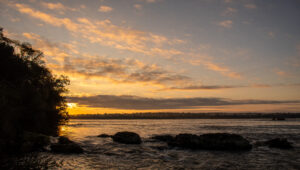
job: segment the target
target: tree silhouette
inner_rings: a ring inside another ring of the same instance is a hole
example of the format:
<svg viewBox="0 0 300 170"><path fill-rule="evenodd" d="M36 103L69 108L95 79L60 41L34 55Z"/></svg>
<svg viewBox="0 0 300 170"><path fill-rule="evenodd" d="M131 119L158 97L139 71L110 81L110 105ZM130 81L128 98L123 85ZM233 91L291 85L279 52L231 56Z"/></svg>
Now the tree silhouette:
<svg viewBox="0 0 300 170"><path fill-rule="evenodd" d="M65 123L68 119L68 114L66 110L66 101L63 95L67 91L66 86L70 83L66 76L62 76L58 77L53 75L45 65L42 59L43 53L40 51L33 49L29 43L22 43L8 38L3 35L3 29L0 27L0 109L0 138L5 139L5 138L14 139L25 131L28 131L40 133L48 135L57 135L59 125Z"/></svg>

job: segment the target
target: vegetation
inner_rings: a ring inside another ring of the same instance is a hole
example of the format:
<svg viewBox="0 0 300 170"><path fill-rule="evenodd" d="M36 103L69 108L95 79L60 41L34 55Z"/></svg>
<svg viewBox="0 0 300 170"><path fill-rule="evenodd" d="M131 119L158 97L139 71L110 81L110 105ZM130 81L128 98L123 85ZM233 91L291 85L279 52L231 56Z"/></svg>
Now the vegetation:
<svg viewBox="0 0 300 170"><path fill-rule="evenodd" d="M26 131L41 133L47 135L57 135L59 126L68 120L68 114L66 110L66 100L63 94L68 91L65 86L69 84L69 80L64 76L57 77L53 76L42 60L43 52L33 49L29 43L22 43L8 38L3 35L3 29L0 27L0 111L0 139L6 139L13 140L19 137Z"/></svg>

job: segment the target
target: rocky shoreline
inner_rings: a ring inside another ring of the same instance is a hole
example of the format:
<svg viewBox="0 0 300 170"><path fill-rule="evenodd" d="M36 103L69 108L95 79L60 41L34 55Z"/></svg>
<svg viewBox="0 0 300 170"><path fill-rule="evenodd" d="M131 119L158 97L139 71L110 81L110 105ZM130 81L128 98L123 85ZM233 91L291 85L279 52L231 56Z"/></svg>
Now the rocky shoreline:
<svg viewBox="0 0 300 170"><path fill-rule="evenodd" d="M163 142L167 144L167 149L177 148L197 150L211 150L234 151L247 151L251 150L253 146L258 147L263 146L267 146L271 148L286 149L293 149L292 143L285 138L276 138L264 141L257 141L252 144L246 139L242 136L237 134L223 133L209 133L200 135L190 134L184 133L186 134L179 134L175 136L169 135L168 134L164 135L156 135L152 136L148 142ZM137 133L124 131L123 132L119 132L113 135L103 134L98 135L97 137L102 138L111 138L114 142L126 144L140 144L143 142L141 138Z"/></svg>
<svg viewBox="0 0 300 170"><path fill-rule="evenodd" d="M19 140L1 140L0 143L0 153L9 154L21 154L33 152L44 152L63 153L83 153L83 151L82 147L78 144L63 136L56 137L48 136L42 134L30 132L25 132L17 139Z"/></svg>
<svg viewBox="0 0 300 170"><path fill-rule="evenodd" d="M111 138L113 142L124 144L134 145L138 145L144 142L159 142L167 144L165 147L159 147L156 149L172 149L176 148L180 149L199 150L209 150L232 151L250 151L254 147L267 146L271 148L286 149L293 149L292 143L285 138L276 138L264 141L258 141L251 143L246 139L242 136L237 134L221 133L209 133L200 135L190 134L179 134L174 136L166 134L162 135L155 135L150 138L143 141L139 134L132 132L122 131L124 132L117 132L115 135L101 134L96 137L103 138ZM0 146L1 152L20 153L26 153L38 151L39 152L47 152L67 154L77 154L84 153L84 149L80 145L64 136L54 137L44 135L30 132L23 133L23 135L21 140L17 142L11 141L5 143L1 141Z"/></svg>

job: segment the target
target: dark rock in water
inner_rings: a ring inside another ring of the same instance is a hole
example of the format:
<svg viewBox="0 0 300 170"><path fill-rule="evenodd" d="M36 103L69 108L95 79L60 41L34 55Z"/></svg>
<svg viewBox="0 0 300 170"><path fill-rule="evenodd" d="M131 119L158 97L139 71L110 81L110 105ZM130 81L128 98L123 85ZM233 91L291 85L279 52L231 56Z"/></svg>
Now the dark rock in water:
<svg viewBox="0 0 300 170"><path fill-rule="evenodd" d="M50 145L50 140L49 136L48 136L41 134L29 132L24 132L23 137L23 139L20 150L22 151L20 152L28 152L39 151L44 150L44 146L45 147L49 145Z"/></svg>
<svg viewBox="0 0 300 170"><path fill-rule="evenodd" d="M170 148L167 146L149 146L152 148L158 150L165 150Z"/></svg>
<svg viewBox="0 0 300 170"><path fill-rule="evenodd" d="M266 143L262 141L256 141L253 145L257 147L264 146L266 146Z"/></svg>
<svg viewBox="0 0 300 170"><path fill-rule="evenodd" d="M111 135L105 134L101 134L96 137L106 138L111 137Z"/></svg>
<svg viewBox="0 0 300 170"><path fill-rule="evenodd" d="M174 140L174 137L170 135L156 135L152 136L152 140L153 139L160 141L166 142L170 142Z"/></svg>
<svg viewBox="0 0 300 170"><path fill-rule="evenodd" d="M75 143L69 139L68 138L64 136L60 136L58 139L58 143L61 144L70 144Z"/></svg>
<svg viewBox="0 0 300 170"><path fill-rule="evenodd" d="M277 120L282 121L286 119L283 117L273 117L272 120Z"/></svg>
<svg viewBox="0 0 300 170"><path fill-rule="evenodd" d="M79 145L65 137L61 136L62 137L59 137L58 143L52 144L50 147L52 152L59 153L83 153L83 150Z"/></svg>
<svg viewBox="0 0 300 170"><path fill-rule="evenodd" d="M285 138L276 138L274 139L269 140L265 142L264 143L268 146L274 148L286 149L290 149L293 148L292 144Z"/></svg>
<svg viewBox="0 0 300 170"><path fill-rule="evenodd" d="M126 144L140 144L142 142L140 136L137 134L133 132L120 132L116 133L116 134L112 136L113 141Z"/></svg>
<svg viewBox="0 0 300 170"><path fill-rule="evenodd" d="M42 134L25 131L21 133L18 138L12 139L8 138L6 139L0 139L0 155L3 151L3 153L25 153L37 151L42 151L46 150L45 148L50 145L50 137Z"/></svg>
<svg viewBox="0 0 300 170"><path fill-rule="evenodd" d="M241 136L236 134L220 133L213 133L209 134L204 134L199 136L199 139L202 146L202 148L210 150L249 150L253 147L252 146L248 140Z"/></svg>
<svg viewBox="0 0 300 170"><path fill-rule="evenodd" d="M244 138L241 136L236 134L220 133L212 133L210 134L204 134L199 136L191 134L180 134L176 136L174 141L167 143L171 146L193 149L216 150L237 150L235 151L244 150L249 150L253 147L252 146L249 141Z"/></svg>
<svg viewBox="0 0 300 170"><path fill-rule="evenodd" d="M57 153L83 153L83 149L77 144L73 143L75 144L60 144L56 143L58 144L52 144L51 147L51 151Z"/></svg>
<svg viewBox="0 0 300 170"><path fill-rule="evenodd" d="M201 146L200 145L199 136L192 134L179 134L178 136L177 134L173 141L168 142L168 145L173 146L185 148L196 149L200 149Z"/></svg>

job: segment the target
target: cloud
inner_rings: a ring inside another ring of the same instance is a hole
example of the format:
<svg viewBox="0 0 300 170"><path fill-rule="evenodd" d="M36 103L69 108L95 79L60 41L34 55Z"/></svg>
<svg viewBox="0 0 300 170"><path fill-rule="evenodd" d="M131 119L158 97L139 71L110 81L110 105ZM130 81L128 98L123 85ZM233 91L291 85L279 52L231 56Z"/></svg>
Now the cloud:
<svg viewBox="0 0 300 170"><path fill-rule="evenodd" d="M70 59L66 57L65 63L63 68L61 68L63 71L82 75L86 77L94 77L107 78L114 82L121 83L150 83L163 85L170 84L180 84L185 83L191 79L186 76L167 71L156 65L151 65L140 62L142 61L131 59L115 59L104 57L99 57L85 56L84 58Z"/></svg>
<svg viewBox="0 0 300 170"><path fill-rule="evenodd" d="M6 37L8 37L12 39L18 39L22 38L20 35L13 32L8 31L10 30L5 29L4 28L3 33L5 36Z"/></svg>
<svg viewBox="0 0 300 170"><path fill-rule="evenodd" d="M268 36L272 38L276 37L275 36L275 33L271 31L269 33L268 31Z"/></svg>
<svg viewBox="0 0 300 170"><path fill-rule="evenodd" d="M291 59L290 64L291 66L296 67L300 67L300 44L297 44L296 47L296 55Z"/></svg>
<svg viewBox="0 0 300 170"><path fill-rule="evenodd" d="M80 105L91 107L108 108L136 110L145 110L168 109L185 109L198 107L209 106L217 106L234 105L257 104L280 104L295 103L299 103L300 101L287 101L265 100L234 100L223 98L199 98L201 97L193 98L173 98L169 99L165 98L148 98L136 96L132 96L124 95L120 96L112 95L95 95L97 96L81 97L67 97L68 102L76 103Z"/></svg>
<svg viewBox="0 0 300 170"><path fill-rule="evenodd" d="M235 72L228 68L223 66L221 66L217 64L210 62L205 62L204 65L209 69L220 73L228 77L234 78L237 79L243 78L242 77L239 73Z"/></svg>
<svg viewBox="0 0 300 170"><path fill-rule="evenodd" d="M289 73L281 70L274 70L275 73L279 76L283 77L287 77L291 76Z"/></svg>
<svg viewBox="0 0 300 170"><path fill-rule="evenodd" d="M234 1L232 0L224 0L225 3L232 3Z"/></svg>
<svg viewBox="0 0 300 170"><path fill-rule="evenodd" d="M115 59L107 57L93 56L79 53L74 45L70 43L60 44L51 42L44 38L43 38L36 34L30 33L23 33L23 36L30 40L32 40L34 47L44 52L47 57L46 58L50 67L56 71L63 72L71 75L73 74L80 75L87 78L94 77L105 78L117 83L149 83L162 85L166 87L165 89L173 90L186 89L194 90L201 89L216 89L235 88L232 86L196 86L197 82L193 82L192 78L185 75L169 71L166 70L159 66L154 64L150 65L137 60L127 58L119 59ZM225 67L206 61L201 61L199 62L194 62L191 64L201 64L205 66L209 69L220 73L228 77L235 78L241 78L241 75ZM182 85L192 84L191 86L182 88ZM170 87L170 85L176 85L181 87ZM78 57L74 57L75 54ZM49 60L56 60L52 61Z"/></svg>
<svg viewBox="0 0 300 170"><path fill-rule="evenodd" d="M32 33L23 33L23 36L32 41L35 48L43 51L46 56L48 66L55 71L62 72L68 75L74 75L72 74L80 75L86 78L93 77L103 78L108 79L116 83L149 83L162 85L165 87L160 90L207 90L228 89L232 88L249 87L247 86L215 86L195 85L196 83L188 76L168 71L163 69L157 65L154 64L150 65L137 60L127 58L119 59L115 59L107 57L92 56L84 54L82 55L77 51L73 44L69 43L60 44L51 42L44 38L43 38L36 34ZM214 69L214 71L223 72L222 74L228 74L229 77L237 74L232 74L228 68L224 68L220 66L209 67ZM256 86L266 87L266 85L258 85L250 87L258 87ZM80 57L70 57L75 55ZM185 86L190 83L192 85ZM233 78L237 78L235 75Z"/></svg>
<svg viewBox="0 0 300 170"><path fill-rule="evenodd" d="M15 6L18 10L18 11L22 13L27 14L33 17L41 20L45 22L54 26L64 26L69 30L73 31L77 31L78 27L78 26L69 19L67 18L60 18L54 17L48 14L35 10L32 9L26 5L20 4L15 4Z"/></svg>
<svg viewBox="0 0 300 170"><path fill-rule="evenodd" d="M267 88L271 87L282 86L280 85L276 85L262 84L254 84L248 87L261 88ZM246 85L245 87L247 87Z"/></svg>
<svg viewBox="0 0 300 170"><path fill-rule="evenodd" d="M43 51L46 56L48 66L55 71L62 72L68 75L79 75L85 77L83 78L95 77L108 79L116 83L148 83L152 84L163 85L162 90L214 90L247 87L249 86L220 86L213 85L209 86L201 85L196 85L190 77L180 74L168 71L163 69L157 65L153 64L152 65L146 64L138 60L126 58L120 59L116 59L105 57L82 55L77 51L73 44L68 43L62 44L54 43L33 33L23 33L23 36L32 41L35 48ZM217 68L221 71L226 71L226 68ZM256 86L266 87L266 85L258 85L250 87L258 87ZM70 57L75 54L80 57Z"/></svg>
<svg viewBox="0 0 300 170"><path fill-rule="evenodd" d="M41 2L41 5L46 8L52 10L58 11L61 13L59 14L64 14L64 12L68 10L73 11L77 11L77 9L64 6L62 3L54 3L48 2L50 3L45 2Z"/></svg>
<svg viewBox="0 0 300 170"><path fill-rule="evenodd" d="M48 60L54 60L58 62L63 62L64 58L70 55L67 53L68 47L67 49L65 45L62 49L59 44L56 44L49 41L44 38L43 38L36 34L32 33L23 33L22 35L33 42L34 46L34 48L36 48L41 51L47 56L46 59ZM63 49L64 49L66 50L62 50ZM51 63L50 61L48 62Z"/></svg>
<svg viewBox="0 0 300 170"><path fill-rule="evenodd" d="M299 43L296 47L297 53L297 54L300 58L300 45Z"/></svg>
<svg viewBox="0 0 300 170"><path fill-rule="evenodd" d="M178 84L178 85L189 82L192 80L187 76L168 71L154 64L146 64L138 60L134 59L125 58L117 59L110 58L108 57L92 56L84 54L82 55L76 50L73 44L61 44L53 43L43 38L36 34L32 33L23 33L23 36L32 41L35 48L43 51L46 56L48 66L55 71L62 72L65 74L71 75L73 74L80 75L86 78L93 77L103 78L108 79L116 83L147 83L163 85L174 84ZM75 54L79 57L72 57L71 53Z"/></svg>
<svg viewBox="0 0 300 170"><path fill-rule="evenodd" d="M21 21L21 19L16 17L11 17L10 20L12 22L17 22Z"/></svg>
<svg viewBox="0 0 300 170"><path fill-rule="evenodd" d="M142 1L149 3L155 3L159 1L157 0L139 0Z"/></svg>
<svg viewBox="0 0 300 170"><path fill-rule="evenodd" d="M244 7L248 9L256 9L258 7L254 4L248 3L249 4L245 4Z"/></svg>
<svg viewBox="0 0 300 170"><path fill-rule="evenodd" d="M173 87L162 89L163 90L185 90L183 91L190 90L217 90L226 89L241 88L246 86L235 86L219 85L191 85L189 86L177 87Z"/></svg>
<svg viewBox="0 0 300 170"><path fill-rule="evenodd" d="M167 59L175 59L179 56L187 55L187 52L174 48L174 46L186 43L186 41L180 39L174 38L169 38L165 36L139 30L133 29L129 27L124 27L113 24L110 20L90 20L86 18L77 18L76 20L72 20L68 18L61 18L36 10L31 8L27 5L21 4L13 4L12 6L17 9L20 13L26 14L32 17L40 20L46 23L56 27L64 27L72 33L86 39L92 43L98 43L98 44L122 50L125 50L146 55L151 56L163 57ZM202 63L205 67L211 70L219 72L226 76L235 78L239 78L241 76L239 74L232 71L228 68L219 66L211 61L207 61L204 63Z"/></svg>
<svg viewBox="0 0 300 170"><path fill-rule="evenodd" d="M228 16L232 15L237 12L237 9L229 7L227 8L226 9L222 14L224 16Z"/></svg>
<svg viewBox="0 0 300 170"><path fill-rule="evenodd" d="M53 3L41 2L42 5L47 8L53 10L66 10L67 9L63 4L59 3Z"/></svg>
<svg viewBox="0 0 300 170"><path fill-rule="evenodd" d="M142 5L138 4L135 4L132 6L138 10L142 10L143 6L142 8Z"/></svg>
<svg viewBox="0 0 300 170"><path fill-rule="evenodd" d="M263 88L280 87L287 87L300 86L300 84L276 84L272 85L266 84L253 84L249 85L194 85L182 86L174 87L176 86L164 88L159 91L174 90L186 91L203 90L222 90L227 89L244 88Z"/></svg>
<svg viewBox="0 0 300 170"><path fill-rule="evenodd" d="M113 8L109 6L105 6L103 5L99 7L98 11L103 12L105 13L110 12L114 9Z"/></svg>
<svg viewBox="0 0 300 170"><path fill-rule="evenodd" d="M98 43L102 45L108 46L119 49L124 50L141 53L147 55L155 55L162 56L166 58L170 58L174 55L177 55L183 53L173 48L162 48L163 44L168 46L173 45L185 43L185 41L176 38L170 39L164 36L155 34L150 32L145 32L140 30L136 30L131 28L118 26L113 24L110 20L90 20L86 18L79 18L75 21L68 18L61 18L53 16L37 10L31 9L28 5L18 4L13 5L19 12L23 13L47 23L57 27L64 27L68 30L88 40L92 43Z"/></svg>
<svg viewBox="0 0 300 170"><path fill-rule="evenodd" d="M207 69L218 73L224 76L235 79L240 79L244 77L239 73L235 71L230 68L220 64L216 63L211 59L214 58L209 55L204 53L205 54L201 54L197 53L199 54L192 54L188 55L188 57L193 59L187 59L183 58L182 61L190 64L196 66L202 65L203 66ZM242 51L238 53L241 53L242 55Z"/></svg>
<svg viewBox="0 0 300 170"><path fill-rule="evenodd" d="M130 51L140 53L147 55L157 55L167 57L170 55L175 55L177 54L174 49L166 49L161 47L162 44L175 44L182 43L175 39L169 39L164 36L142 31L129 28L120 27L116 25L112 24L110 20L98 21L94 22L89 20L86 18L80 18L77 20L81 23L82 29L82 36L87 39L91 42L113 47L118 49Z"/></svg>
<svg viewBox="0 0 300 170"><path fill-rule="evenodd" d="M232 28L233 22L234 21L229 20L226 20L219 22L218 25L225 28Z"/></svg>

